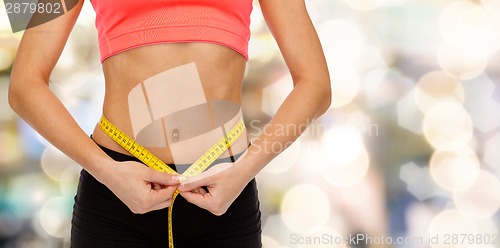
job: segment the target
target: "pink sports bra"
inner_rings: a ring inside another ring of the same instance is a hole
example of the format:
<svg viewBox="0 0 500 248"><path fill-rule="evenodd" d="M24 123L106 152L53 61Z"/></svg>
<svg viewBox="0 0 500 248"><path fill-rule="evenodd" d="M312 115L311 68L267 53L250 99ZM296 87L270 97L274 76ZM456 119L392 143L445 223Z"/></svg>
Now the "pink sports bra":
<svg viewBox="0 0 500 248"><path fill-rule="evenodd" d="M243 55L248 61L248 43L250 36L250 14L252 10L252 0L150 0L146 1L132 0L91 0L96 16L95 24L98 31L99 48L101 55L101 62L113 55L132 48L153 44L175 42L209 42L223 45L231 48Z"/></svg>

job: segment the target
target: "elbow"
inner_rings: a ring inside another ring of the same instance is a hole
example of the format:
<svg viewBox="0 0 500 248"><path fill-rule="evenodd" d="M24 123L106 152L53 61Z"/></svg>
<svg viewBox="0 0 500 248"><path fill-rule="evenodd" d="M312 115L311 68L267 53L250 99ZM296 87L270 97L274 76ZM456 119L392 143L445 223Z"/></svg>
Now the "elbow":
<svg viewBox="0 0 500 248"><path fill-rule="evenodd" d="M20 91L16 85L18 85L14 82L15 81L11 79L9 86L8 93L8 101L9 105L14 112L18 113L20 104Z"/></svg>
<svg viewBox="0 0 500 248"><path fill-rule="evenodd" d="M331 85L329 77L325 77L325 79L323 79L318 93L319 98L319 115L322 115L330 108L332 100L332 94Z"/></svg>
<svg viewBox="0 0 500 248"><path fill-rule="evenodd" d="M332 100L332 91L331 87L330 78L328 74L320 76L315 74L315 76L303 81L304 83L297 84L307 95L310 102L306 107L312 111L313 119L319 118L322 115L326 113L331 106Z"/></svg>

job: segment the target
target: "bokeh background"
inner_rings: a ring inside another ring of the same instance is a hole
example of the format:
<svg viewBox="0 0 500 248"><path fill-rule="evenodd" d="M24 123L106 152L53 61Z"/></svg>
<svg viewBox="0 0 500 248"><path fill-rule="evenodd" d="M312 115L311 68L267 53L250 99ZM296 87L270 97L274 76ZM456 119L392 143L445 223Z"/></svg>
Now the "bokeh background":
<svg viewBox="0 0 500 248"><path fill-rule="evenodd" d="M261 200L264 247L480 247L489 248L500 247L500 67L500 0L307 0L307 7L321 39L330 69L334 103L329 111L312 125L302 137L263 170L257 178ZM10 72L22 32L12 34L3 4L0 0L0 135L0 247L68 247L71 213L80 167L50 145L10 110L7 99ZM89 135L101 114L104 86L99 59L93 9L87 0L49 85ZM254 1L251 30L250 58L245 79L243 103L247 126L253 136L257 135L292 88L291 79L274 40L267 29L259 8L258 1ZM351 235L373 239L352 243Z"/></svg>

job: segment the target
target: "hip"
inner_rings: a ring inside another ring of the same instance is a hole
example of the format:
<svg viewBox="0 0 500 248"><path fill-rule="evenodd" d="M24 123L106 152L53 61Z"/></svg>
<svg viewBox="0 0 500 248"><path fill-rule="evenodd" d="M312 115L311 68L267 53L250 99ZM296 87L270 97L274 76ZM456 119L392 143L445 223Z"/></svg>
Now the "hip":
<svg viewBox="0 0 500 248"><path fill-rule="evenodd" d="M130 247L163 247L168 242L167 209L159 210L140 215L132 213L109 189L94 178L86 171L82 170L75 201L72 224L72 246L77 247L100 247L104 244L112 244L118 247L126 247L135 244ZM246 186L225 214L221 216L217 216L188 202L180 196L176 201L173 210L172 221L173 225L175 246L182 247L200 247L209 244L214 244L209 247L232 247L236 244L240 244L244 247L261 247L261 216L257 189L255 179L253 179ZM116 161L138 161L136 158L101 147L103 151ZM218 159L215 163L228 162L224 159ZM178 165L169 165L174 169ZM76 245L78 244L92 244L90 245Z"/></svg>

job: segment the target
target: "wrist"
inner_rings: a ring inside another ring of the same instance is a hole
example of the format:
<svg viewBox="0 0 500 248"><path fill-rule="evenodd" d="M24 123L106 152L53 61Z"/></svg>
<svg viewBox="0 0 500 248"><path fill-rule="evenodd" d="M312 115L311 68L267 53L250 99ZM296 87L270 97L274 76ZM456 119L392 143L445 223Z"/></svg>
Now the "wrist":
<svg viewBox="0 0 500 248"><path fill-rule="evenodd" d="M86 168L85 169L97 180L101 183L105 185L107 185L107 179L110 178L111 174L113 173L113 169L116 164L116 161L107 156L105 157L100 157L92 160L92 164Z"/></svg>
<svg viewBox="0 0 500 248"><path fill-rule="evenodd" d="M233 167L236 171L236 173L245 184L249 182L258 174L259 170L255 168L255 164L253 164L249 161L244 159L242 159L235 162Z"/></svg>
<svg viewBox="0 0 500 248"><path fill-rule="evenodd" d="M249 181L256 177L257 175L267 163L266 160L266 154L262 154L260 149L254 144L252 144L238 159L235 163L235 167L237 167L238 171L244 178L244 179Z"/></svg>

